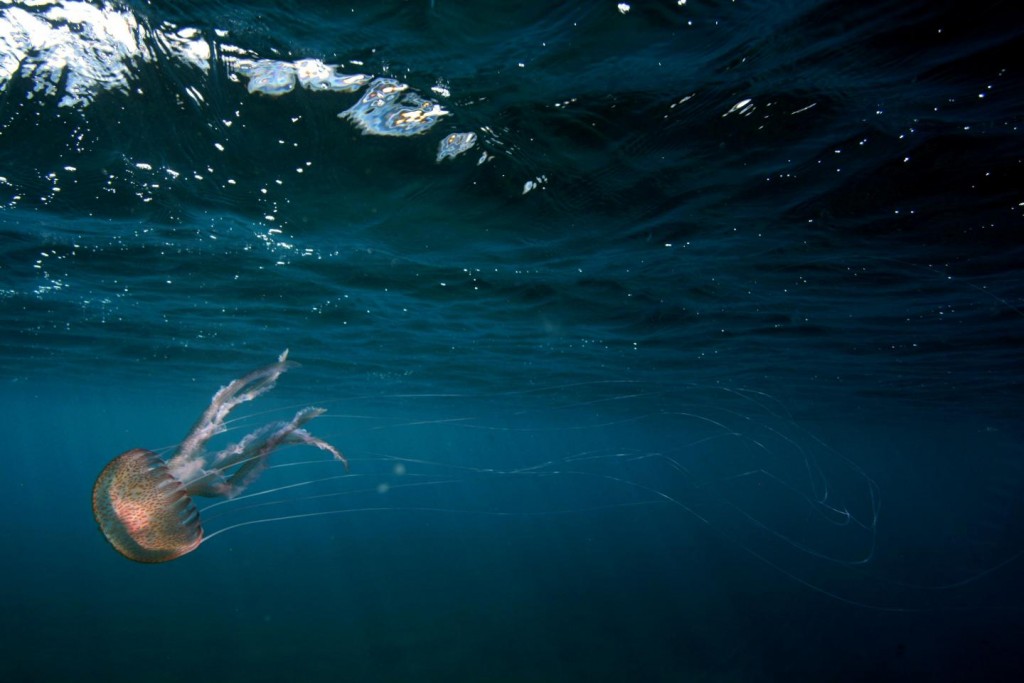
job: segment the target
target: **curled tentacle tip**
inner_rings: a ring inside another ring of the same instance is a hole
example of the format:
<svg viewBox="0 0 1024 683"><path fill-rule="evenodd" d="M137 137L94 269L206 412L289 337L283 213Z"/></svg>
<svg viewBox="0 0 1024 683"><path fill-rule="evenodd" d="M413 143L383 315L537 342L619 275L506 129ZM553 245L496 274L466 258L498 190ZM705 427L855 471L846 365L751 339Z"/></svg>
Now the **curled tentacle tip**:
<svg viewBox="0 0 1024 683"><path fill-rule="evenodd" d="M312 437L312 444L331 453L336 461L341 462L344 467L346 474L350 472L349 464L347 459L337 448L330 444L315 437Z"/></svg>

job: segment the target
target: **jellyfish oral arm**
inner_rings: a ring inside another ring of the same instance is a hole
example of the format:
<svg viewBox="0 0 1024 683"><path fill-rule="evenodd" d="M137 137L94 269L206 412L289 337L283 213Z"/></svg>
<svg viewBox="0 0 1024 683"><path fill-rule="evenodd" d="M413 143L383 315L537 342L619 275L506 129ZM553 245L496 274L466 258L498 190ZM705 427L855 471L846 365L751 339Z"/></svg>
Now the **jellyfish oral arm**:
<svg viewBox="0 0 1024 683"><path fill-rule="evenodd" d="M259 475L266 468L269 457L280 446L290 444L301 444L310 445L329 452L348 470L348 463L344 456L332 445L312 435L301 426L325 412L322 408L309 407L299 411L291 421L268 424L213 456L211 469L198 471L193 479L183 481L189 494L196 496L232 498L243 492ZM224 472L237 466L236 470L227 476Z"/></svg>
<svg viewBox="0 0 1024 683"><path fill-rule="evenodd" d="M264 426L212 456L205 454L204 447L210 438L225 431L224 422L231 411L240 404L255 399L273 388L279 376L296 364L287 360L288 351L284 350L277 362L254 371L220 389L213 397L210 405L197 422L167 466L173 476L183 483L189 495L232 498L241 493L266 468L268 458L275 449L285 444L307 444L329 452L348 469L347 460L336 448L303 429L304 425L325 412L322 408L309 407L298 411L290 421L272 423Z"/></svg>
<svg viewBox="0 0 1024 683"><path fill-rule="evenodd" d="M224 421L230 412L239 405L252 400L273 389L279 376L297 364L287 361L287 348L279 357L277 362L254 371L220 389L214 396L210 405L193 427L182 443L173 457L168 462L168 468L178 476L184 476L186 480L192 468L202 469L204 463L203 448L209 439L225 430Z"/></svg>
<svg viewBox="0 0 1024 683"><path fill-rule="evenodd" d="M310 445L331 453L335 460L340 461L344 466L347 473L349 469L347 459L334 446L312 435L304 429L296 429L286 437L283 443L289 443Z"/></svg>

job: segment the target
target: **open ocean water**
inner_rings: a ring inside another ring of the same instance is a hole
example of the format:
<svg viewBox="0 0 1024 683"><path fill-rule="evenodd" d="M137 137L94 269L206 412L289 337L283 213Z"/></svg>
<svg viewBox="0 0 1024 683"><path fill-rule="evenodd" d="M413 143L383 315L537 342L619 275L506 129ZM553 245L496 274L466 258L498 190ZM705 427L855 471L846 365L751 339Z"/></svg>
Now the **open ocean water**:
<svg viewBox="0 0 1024 683"><path fill-rule="evenodd" d="M3 428L0 680L7 682L636 681L1020 681L1024 675L1024 275L1024 84L1020 65L1024 12L1016 2L785 0L247 2L6 0L0 4L0 412ZM221 386L274 362L286 348L295 362L270 391L238 406L205 448L210 455L309 405L327 409L305 428L344 453L351 471L319 449L284 443L252 485L231 499L195 498L207 537L195 551L168 563L141 564L122 557L100 534L90 506L95 478L116 454L142 447L171 458Z"/></svg>

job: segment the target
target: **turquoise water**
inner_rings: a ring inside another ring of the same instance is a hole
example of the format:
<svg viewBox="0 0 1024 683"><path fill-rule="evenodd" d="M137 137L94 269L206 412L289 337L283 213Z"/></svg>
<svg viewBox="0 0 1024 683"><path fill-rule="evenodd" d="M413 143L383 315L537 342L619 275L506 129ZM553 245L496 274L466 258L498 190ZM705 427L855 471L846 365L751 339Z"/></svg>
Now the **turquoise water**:
<svg viewBox="0 0 1024 683"><path fill-rule="evenodd" d="M1015 59L1023 26L1010 3L687 2L683 3L136 3L14 2L0 6L0 388L6 439L3 680L430 681L1017 680L1024 470L1020 455L1024 314L1020 232L1021 90ZM296 362L271 393L238 407L212 452L310 404L328 410L307 428L345 453L351 472L315 448L283 447L245 494L229 502L199 501L208 542L167 565L138 565L116 554L99 533L88 505L96 475L117 453L144 447L169 457L220 387L289 351Z"/></svg>

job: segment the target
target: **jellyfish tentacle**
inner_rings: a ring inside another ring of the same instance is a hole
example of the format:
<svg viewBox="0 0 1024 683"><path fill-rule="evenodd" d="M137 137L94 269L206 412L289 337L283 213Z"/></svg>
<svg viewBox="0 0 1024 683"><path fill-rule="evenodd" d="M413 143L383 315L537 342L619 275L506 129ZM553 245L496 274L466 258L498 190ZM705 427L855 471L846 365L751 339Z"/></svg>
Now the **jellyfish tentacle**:
<svg viewBox="0 0 1024 683"><path fill-rule="evenodd" d="M328 451L348 469L347 460L336 448L306 431L302 426L326 411L321 408L309 407L298 411L291 421L271 423L247 435L240 441L222 450L213 457L213 467L208 472L204 470L194 479L185 483L185 488L190 494L200 496L233 498L245 490L259 475L266 468L269 457L278 447L288 444L307 444ZM238 466L232 474L225 476L223 471Z"/></svg>
<svg viewBox="0 0 1024 683"><path fill-rule="evenodd" d="M190 474L202 471L205 464L203 448L209 439L225 431L224 421L230 412L239 405L252 400L273 389L279 376L297 364L287 360L287 348L279 357L277 362L255 370L223 387L214 395L210 405L195 424L167 465L178 478L183 480L193 478Z"/></svg>
<svg viewBox="0 0 1024 683"><path fill-rule="evenodd" d="M288 435L283 443L309 445L331 453L335 460L341 461L347 473L349 469L348 462L344 455L333 446L325 441L314 436L304 429L297 429Z"/></svg>

